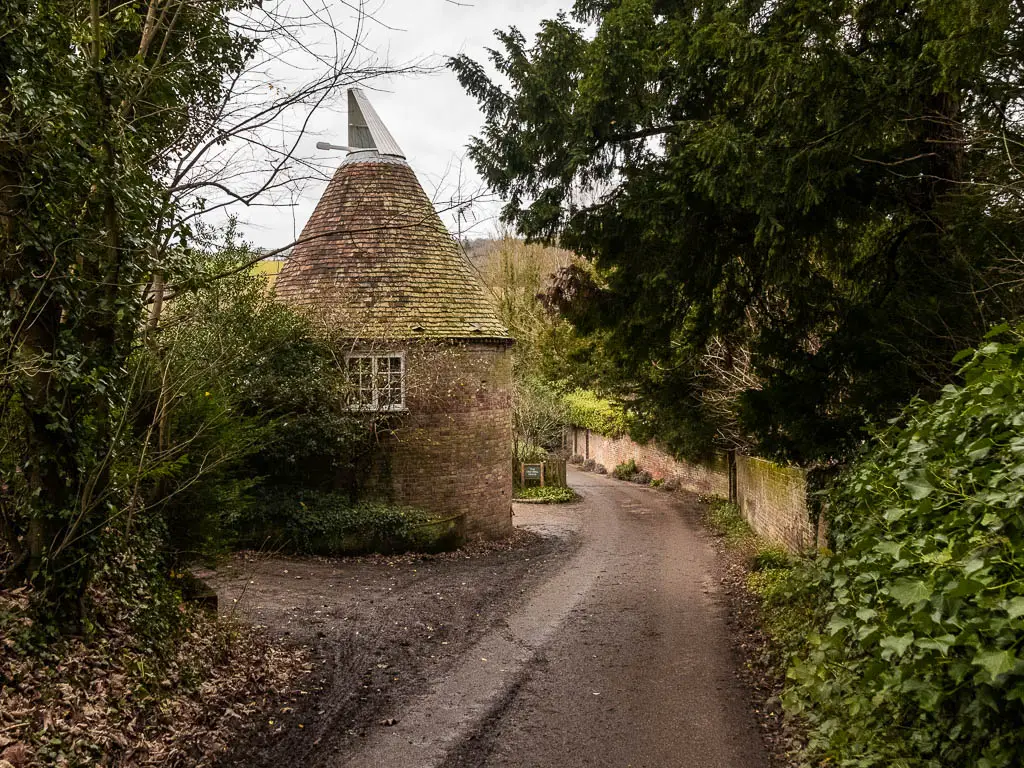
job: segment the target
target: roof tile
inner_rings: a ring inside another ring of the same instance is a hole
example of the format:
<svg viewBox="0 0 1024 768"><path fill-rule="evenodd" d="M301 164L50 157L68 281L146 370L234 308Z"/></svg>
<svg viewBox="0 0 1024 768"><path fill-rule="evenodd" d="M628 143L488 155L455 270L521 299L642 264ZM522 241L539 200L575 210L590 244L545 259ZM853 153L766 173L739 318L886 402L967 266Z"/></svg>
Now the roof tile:
<svg viewBox="0 0 1024 768"><path fill-rule="evenodd" d="M287 303L313 311L331 313L350 335L366 338L465 338L510 339L508 332L498 318L478 277L442 222L408 164L395 158L360 153L350 156L336 172L276 281L276 295Z"/></svg>

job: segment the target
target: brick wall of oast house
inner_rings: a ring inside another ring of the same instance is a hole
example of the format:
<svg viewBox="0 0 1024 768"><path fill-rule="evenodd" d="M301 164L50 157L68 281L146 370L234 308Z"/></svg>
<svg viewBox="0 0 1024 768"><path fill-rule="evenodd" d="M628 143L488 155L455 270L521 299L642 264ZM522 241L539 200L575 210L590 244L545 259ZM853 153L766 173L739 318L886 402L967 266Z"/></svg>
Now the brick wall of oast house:
<svg viewBox="0 0 1024 768"><path fill-rule="evenodd" d="M810 516L807 501L806 474L802 469L777 465L769 461L737 454L735 463L736 479L736 502L742 514L757 534L795 553L825 544L826 535L824 520L817 526ZM611 471L616 465L633 459L640 468L660 479L675 478L683 489L702 494L730 497L728 458L722 454L706 464L679 461L653 443L641 445L626 437L611 438L574 426L569 432L569 449L574 454L593 459Z"/></svg>
<svg viewBox="0 0 1024 768"><path fill-rule="evenodd" d="M370 494L384 495L396 502L441 514L466 514L466 533L472 537L494 538L507 534L512 528L511 496L512 480L511 354L509 344L466 343L459 344L439 342L397 346L375 346L374 354L402 351L406 353L406 414L395 420L395 432L383 438L368 483Z"/></svg>

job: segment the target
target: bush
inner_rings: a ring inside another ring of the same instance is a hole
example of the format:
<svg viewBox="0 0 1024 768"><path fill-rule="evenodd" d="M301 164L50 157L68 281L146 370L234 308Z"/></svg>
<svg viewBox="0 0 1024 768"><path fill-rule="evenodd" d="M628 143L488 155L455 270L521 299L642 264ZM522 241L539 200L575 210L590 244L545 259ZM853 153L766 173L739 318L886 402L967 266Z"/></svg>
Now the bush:
<svg viewBox="0 0 1024 768"><path fill-rule="evenodd" d="M594 471L596 467L596 463L594 459L587 459L582 466L582 469L589 472Z"/></svg>
<svg viewBox="0 0 1024 768"><path fill-rule="evenodd" d="M549 451L543 447L520 442L517 442L514 447L516 456L516 464L523 463L541 463L549 458Z"/></svg>
<svg viewBox="0 0 1024 768"><path fill-rule="evenodd" d="M628 433L632 422L630 415L621 407L609 400L598 397L593 391L578 389L563 396L563 400L570 423L576 426L588 429L606 436L617 437Z"/></svg>
<svg viewBox="0 0 1024 768"><path fill-rule="evenodd" d="M613 470L613 474L617 479L624 480L628 480L634 475L638 473L639 469L634 459L630 459L629 461L618 464Z"/></svg>
<svg viewBox="0 0 1024 768"><path fill-rule="evenodd" d="M607 468L602 464L596 464L593 471L597 474L605 475L608 474Z"/></svg>
<svg viewBox="0 0 1024 768"><path fill-rule="evenodd" d="M243 271L177 297L169 309L174 318L160 336L160 350L142 349L139 354L157 393L140 397L142 411L158 410L160 387L168 406L162 427L167 437L164 462L151 473L156 479L149 496L163 501L156 505L165 520L169 548L177 560L222 549L227 543L226 521L245 515L264 493L288 495L288 488L327 489L373 446L373 434L366 416L345 409L346 386L333 340L320 334L309 319L273 299L263 277ZM199 265L203 270L228 271L243 257L228 250Z"/></svg>
<svg viewBox="0 0 1024 768"><path fill-rule="evenodd" d="M548 503L563 503L575 501L578 497L576 493L571 488L563 486L546 486L542 487L532 487L517 489L514 495L514 499L521 499L542 501Z"/></svg>
<svg viewBox="0 0 1024 768"><path fill-rule="evenodd" d="M671 477L664 480L663 486L662 486L664 490L669 491L675 491L679 489L681 485L678 479L674 477Z"/></svg>
<svg viewBox="0 0 1024 768"><path fill-rule="evenodd" d="M578 454L574 454L569 458L569 463L576 465L582 465L586 459L582 455Z"/></svg>
<svg viewBox="0 0 1024 768"><path fill-rule="evenodd" d="M294 553L328 555L357 554L369 552L438 551L458 547L461 537L455 521L442 521L436 516L417 509L378 502L352 502L347 495L328 492L305 491L300 493L284 492L268 495L248 518L234 521L240 544L251 548L280 547Z"/></svg>
<svg viewBox="0 0 1024 768"><path fill-rule="evenodd" d="M837 765L981 766L1007 768L1024 764L1024 577L1024 345L1021 334L1002 328L1003 344L993 340L981 347L962 370L964 386L946 386L936 403L913 402L899 421L875 438L872 449L848 470L827 497L835 553L802 570L804 581L791 596L817 602L817 631L806 636L790 672L787 706L811 725L810 759Z"/></svg>
<svg viewBox="0 0 1024 768"><path fill-rule="evenodd" d="M653 482L653 477L648 471L640 471L629 477L630 482L643 485L649 485Z"/></svg>
<svg viewBox="0 0 1024 768"><path fill-rule="evenodd" d="M756 572L772 570L787 569L791 566L791 559L789 553L783 548L771 545L766 545L759 548L752 560L751 566L752 570Z"/></svg>

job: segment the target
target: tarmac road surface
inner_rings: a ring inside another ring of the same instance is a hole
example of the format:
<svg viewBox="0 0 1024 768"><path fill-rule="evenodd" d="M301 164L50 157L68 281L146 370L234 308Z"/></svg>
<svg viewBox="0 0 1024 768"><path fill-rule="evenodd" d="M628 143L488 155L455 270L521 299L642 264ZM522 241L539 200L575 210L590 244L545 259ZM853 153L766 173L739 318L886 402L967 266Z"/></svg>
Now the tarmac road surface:
<svg viewBox="0 0 1024 768"><path fill-rule="evenodd" d="M428 691L404 703L388 723L370 731L356 749L338 757L336 765L360 768L375 766L563 768L613 766L620 768L761 768L768 763L737 667L726 623L727 600L718 583L714 550L697 522L699 511L695 497L661 492L601 476L571 471L568 482L584 496L582 503L569 506L516 505L516 524L550 535L578 535L582 542L572 557L496 628L468 650Z"/></svg>

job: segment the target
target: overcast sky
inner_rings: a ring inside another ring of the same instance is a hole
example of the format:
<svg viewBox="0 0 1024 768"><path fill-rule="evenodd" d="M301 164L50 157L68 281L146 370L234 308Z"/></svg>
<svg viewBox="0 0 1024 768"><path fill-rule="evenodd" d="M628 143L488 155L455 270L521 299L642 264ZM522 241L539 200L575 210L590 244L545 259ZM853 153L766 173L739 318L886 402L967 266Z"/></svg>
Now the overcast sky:
<svg viewBox="0 0 1024 768"><path fill-rule="evenodd" d="M558 11L571 5L571 0L396 0L375 0L380 4L372 6L376 21L367 25L364 44L393 66L428 59L440 64L442 57L464 52L479 60L486 58L484 47L496 45L493 30L516 25L530 40L544 19L553 17ZM380 80L364 90L408 158L429 195L438 190L450 197L467 141L479 130L482 120L475 101L463 92L453 73L445 69L436 74ZM324 189L324 184L310 184L292 206L236 210L245 237L258 246L272 248L287 245L302 228ZM336 166L344 157L344 152L335 152L336 158L315 149L316 141L326 139L342 145L347 142L347 120L343 111L323 111L311 125L312 130L299 147L301 155L318 156ZM499 225L493 218L499 206L493 203L476 210L483 220L474 226L468 236L482 236L493 233ZM480 183L467 160L462 171L473 176L463 184L464 189L475 189ZM449 228L458 226L448 217Z"/></svg>

